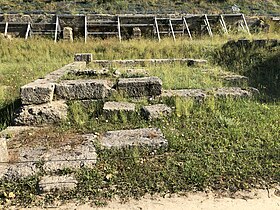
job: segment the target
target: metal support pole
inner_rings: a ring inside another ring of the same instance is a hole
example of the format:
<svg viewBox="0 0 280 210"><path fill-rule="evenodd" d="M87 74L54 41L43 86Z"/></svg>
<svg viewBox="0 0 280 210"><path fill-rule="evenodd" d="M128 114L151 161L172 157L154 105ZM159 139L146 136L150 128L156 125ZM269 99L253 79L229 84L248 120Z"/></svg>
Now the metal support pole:
<svg viewBox="0 0 280 210"><path fill-rule="evenodd" d="M155 22L156 30L158 38L159 43L161 40L160 36L159 31L157 20L156 16L155 18Z"/></svg>
<svg viewBox="0 0 280 210"><path fill-rule="evenodd" d="M119 15L117 19L118 21L118 32L119 40L121 43L121 27Z"/></svg>
<svg viewBox="0 0 280 210"><path fill-rule="evenodd" d="M249 35L251 34L249 28L247 24L247 22L245 18L244 14L242 14L242 18L245 25L247 31Z"/></svg>
<svg viewBox="0 0 280 210"><path fill-rule="evenodd" d="M30 32L31 27L30 22L28 22L27 29L25 36L25 39L27 39Z"/></svg>
<svg viewBox="0 0 280 210"><path fill-rule="evenodd" d="M8 22L6 22L5 27L4 37L5 36L7 36L8 28Z"/></svg>
<svg viewBox="0 0 280 210"><path fill-rule="evenodd" d="M176 41L175 33L174 32L172 22L170 17L169 19L169 23L172 34L174 42L175 41Z"/></svg>
<svg viewBox="0 0 280 210"><path fill-rule="evenodd" d="M85 22L85 26L84 24L85 28L85 32L84 30L85 35L84 40L86 44L87 40L88 33L87 28L87 17L85 14L85 21L84 19Z"/></svg>
<svg viewBox="0 0 280 210"><path fill-rule="evenodd" d="M190 38L190 40L192 40L192 36L189 28L187 22L185 18L183 18L185 26L186 26L187 31Z"/></svg>
<svg viewBox="0 0 280 210"><path fill-rule="evenodd" d="M54 42L57 42L58 33L59 21L58 16L56 16L56 20L55 31L55 37Z"/></svg>
<svg viewBox="0 0 280 210"><path fill-rule="evenodd" d="M228 34L228 32L225 21L224 20L223 15L220 15L220 22L223 28L225 33Z"/></svg>
<svg viewBox="0 0 280 210"><path fill-rule="evenodd" d="M208 28L208 30L210 37L213 37L213 35L209 21L207 16L205 13L204 18L205 16L205 22Z"/></svg>

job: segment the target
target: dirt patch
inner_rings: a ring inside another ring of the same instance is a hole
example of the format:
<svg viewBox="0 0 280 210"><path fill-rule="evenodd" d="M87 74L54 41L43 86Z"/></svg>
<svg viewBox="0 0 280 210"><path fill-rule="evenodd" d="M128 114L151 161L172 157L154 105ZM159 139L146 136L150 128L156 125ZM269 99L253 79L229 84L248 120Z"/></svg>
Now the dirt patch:
<svg viewBox="0 0 280 210"><path fill-rule="evenodd" d="M105 207L99 207L101 208L93 207L88 204L78 205L73 202L59 207L55 207L53 206L48 208L54 209L65 210L91 210L95 209L104 210L120 209L125 210L159 210L176 209L181 210L185 209L198 210L225 210L223 209L232 210L261 210L265 209L274 210L280 210L280 198L277 192L280 191L275 188L268 190L253 190L249 192L240 191L236 193L232 194L223 194L215 192L207 192L189 193L184 196L172 195L167 198L163 198L159 196L147 196L139 200L131 200L126 203L122 203L117 199L112 201ZM32 208L28 210L39 210L43 208Z"/></svg>

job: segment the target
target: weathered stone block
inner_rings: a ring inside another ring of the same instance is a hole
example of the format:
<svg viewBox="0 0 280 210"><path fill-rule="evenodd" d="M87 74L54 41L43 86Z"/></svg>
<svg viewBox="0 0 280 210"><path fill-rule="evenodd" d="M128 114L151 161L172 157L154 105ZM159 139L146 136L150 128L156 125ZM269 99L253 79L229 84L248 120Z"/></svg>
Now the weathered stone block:
<svg viewBox="0 0 280 210"><path fill-rule="evenodd" d="M55 190L60 190L69 191L74 189L77 185L78 181L73 177L68 175L64 175L64 176L43 176L39 182L39 189L43 192L47 192Z"/></svg>
<svg viewBox="0 0 280 210"><path fill-rule="evenodd" d="M254 94L258 94L258 90L253 88L244 89L239 87L227 87L225 88L217 88L213 90L214 94L215 97L220 98L224 98L228 97L235 98L249 98L253 96Z"/></svg>
<svg viewBox="0 0 280 210"><path fill-rule="evenodd" d="M22 106L19 112L13 122L17 125L34 125L53 124L58 123L66 119L67 115L67 108L68 108L65 102L66 101L52 101L54 102L44 104L36 105L28 105Z"/></svg>
<svg viewBox="0 0 280 210"><path fill-rule="evenodd" d="M92 143L93 142L86 141L79 145L71 146L70 145L60 146L60 148L55 148L51 149L45 153L41 156L45 162L43 166L44 171L51 172L66 169L66 168L71 169L78 169L84 167L92 168L95 164L97 160L97 156L95 148Z"/></svg>
<svg viewBox="0 0 280 210"><path fill-rule="evenodd" d="M74 100L93 99L101 99L105 98L109 94L111 87L111 85L109 81L105 80L66 80L56 85L55 92L56 95L61 98L69 100Z"/></svg>
<svg viewBox="0 0 280 210"><path fill-rule="evenodd" d="M134 97L151 96L156 96L161 94L162 90L162 81L157 77L145 77L141 78L120 78L117 84L117 89L130 97Z"/></svg>
<svg viewBox="0 0 280 210"><path fill-rule="evenodd" d="M144 118L152 120L153 119L163 118L162 117L168 116L172 113L172 109L166 105L164 104L154 104L156 105L145 106L142 108L142 112L141 112Z"/></svg>
<svg viewBox="0 0 280 210"><path fill-rule="evenodd" d="M135 104L126 102L106 102L104 105L103 110L103 114L104 112L105 116L111 116L113 115L122 113L131 114L135 112Z"/></svg>
<svg viewBox="0 0 280 210"><path fill-rule="evenodd" d="M102 146L110 148L113 147L119 148L123 147L136 146L145 146L156 147L165 146L169 143L168 142L164 137L160 129L152 128L145 128L141 129L127 130L109 131L107 132L99 139Z"/></svg>
<svg viewBox="0 0 280 210"><path fill-rule="evenodd" d="M182 89L178 90L164 90L161 96L164 97L180 97L194 99L199 101L205 99L207 96L206 92L204 90L200 89Z"/></svg>
<svg viewBox="0 0 280 210"><path fill-rule="evenodd" d="M73 42L73 29L70 27L64 27L63 30L63 39L65 40L69 40L67 41Z"/></svg>
<svg viewBox="0 0 280 210"><path fill-rule="evenodd" d="M92 61L92 54L90 53L77 53L79 54L75 54L74 59L74 61L86 61L88 63Z"/></svg>
<svg viewBox="0 0 280 210"><path fill-rule="evenodd" d="M23 86L20 91L21 93L21 98L22 104L40 104L50 102L53 100L53 97L55 85L53 83L49 83L45 80L41 79L38 79L38 80Z"/></svg>
<svg viewBox="0 0 280 210"><path fill-rule="evenodd" d="M6 162L9 160L8 150L7 148L6 139L0 137L0 179L3 176L6 170L7 166Z"/></svg>

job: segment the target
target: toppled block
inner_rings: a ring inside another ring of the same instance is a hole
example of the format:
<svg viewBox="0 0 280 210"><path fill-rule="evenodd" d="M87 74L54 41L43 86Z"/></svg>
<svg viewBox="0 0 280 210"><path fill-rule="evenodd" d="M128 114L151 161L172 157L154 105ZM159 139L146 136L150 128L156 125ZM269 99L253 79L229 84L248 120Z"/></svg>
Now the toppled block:
<svg viewBox="0 0 280 210"><path fill-rule="evenodd" d="M79 54L75 54L74 59L74 61L86 61L84 62L88 63L92 61L92 54L90 53L77 53Z"/></svg>
<svg viewBox="0 0 280 210"><path fill-rule="evenodd" d="M142 112L141 112L144 118L151 120L154 119L158 119L163 117L168 116L172 113L172 109L166 105L164 104L156 104L154 105L145 106L142 108Z"/></svg>
<svg viewBox="0 0 280 210"><path fill-rule="evenodd" d="M20 90L21 94L21 98L22 104L40 104L50 102L53 100L53 96L54 92L55 84L47 82L48 81L41 79L39 79L35 81L26 85L22 86Z"/></svg>
<svg viewBox="0 0 280 210"><path fill-rule="evenodd" d="M248 98L253 97L253 96L258 94L260 92L256 89L254 88L250 88L230 87L226 87L222 88L218 88L200 89L191 89L171 90L166 90L162 93L161 97L181 97L193 99L200 101L210 96L213 96L217 98L224 98L228 97L235 98Z"/></svg>
<svg viewBox="0 0 280 210"><path fill-rule="evenodd" d="M194 99L199 101L206 98L207 96L206 92L204 90L200 89L181 89L179 90L164 90L161 96L164 97L182 97L187 98Z"/></svg>
<svg viewBox="0 0 280 210"><path fill-rule="evenodd" d="M260 92L257 89L253 88L249 88L245 89L237 87L229 87L225 88L217 88L213 90L214 94L215 97L220 98L232 97L233 98L249 98L253 96L254 95L258 94Z"/></svg>
<svg viewBox="0 0 280 210"><path fill-rule="evenodd" d="M164 137L163 134L160 129L152 128L144 128L142 129L127 130L109 131L107 132L99 139L102 146L105 147L109 148L114 147L118 148L134 146L147 146L154 147L167 146L168 142Z"/></svg>
<svg viewBox="0 0 280 210"><path fill-rule="evenodd" d="M108 96L109 92L110 92L111 86L110 82L106 80L66 80L56 85L55 92L56 95L61 98L69 100L74 100L93 99L102 99Z"/></svg>
<svg viewBox="0 0 280 210"><path fill-rule="evenodd" d="M7 163L9 158L8 151L7 147L6 140L5 138L1 138L0 136L0 179L4 174L6 170L7 166L6 162Z"/></svg>
<svg viewBox="0 0 280 210"><path fill-rule="evenodd" d="M130 97L134 97L151 96L156 96L161 94L162 90L162 81L157 77L144 77L140 78L120 78L117 84L117 90L122 92L126 95Z"/></svg>
<svg viewBox="0 0 280 210"><path fill-rule="evenodd" d="M126 102L106 102L104 105L103 109L103 113L107 116L111 116L113 115L122 113L131 114L134 112L135 112L135 104Z"/></svg>
<svg viewBox="0 0 280 210"><path fill-rule="evenodd" d="M43 192L49 192L55 190L60 190L69 191L74 189L77 185L78 181L73 177L68 175L64 175L64 176L43 176L39 182L39 189Z"/></svg>
<svg viewBox="0 0 280 210"><path fill-rule="evenodd" d="M19 112L14 120L15 125L36 125L53 124L58 123L66 119L67 115L67 110L68 106L66 105L65 101L52 101L54 102L44 104L36 105L28 105L22 106Z"/></svg>
<svg viewBox="0 0 280 210"><path fill-rule="evenodd" d="M79 145L75 145L75 146L68 145L60 146L60 148L55 148L51 149L42 155L41 157L44 161L45 162L43 166L44 171L51 172L66 169L78 169L84 167L92 168L95 164L97 160L97 156L95 148L92 143L93 142L87 141L85 141Z"/></svg>

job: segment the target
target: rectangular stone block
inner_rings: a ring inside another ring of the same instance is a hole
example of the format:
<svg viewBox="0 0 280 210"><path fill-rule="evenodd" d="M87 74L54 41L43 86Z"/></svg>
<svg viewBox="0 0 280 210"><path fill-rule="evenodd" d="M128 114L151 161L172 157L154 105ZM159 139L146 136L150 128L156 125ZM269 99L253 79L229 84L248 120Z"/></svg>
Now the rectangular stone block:
<svg viewBox="0 0 280 210"><path fill-rule="evenodd" d="M160 129L152 128L141 128L143 129L126 130L110 131L106 132L102 137L101 135L100 141L101 145L109 148L114 147L118 148L134 146L147 146L154 147L167 146L168 142L164 137L163 134Z"/></svg>
<svg viewBox="0 0 280 210"><path fill-rule="evenodd" d="M50 83L43 79L39 79L35 81L26 85L22 86L20 90L22 104L40 104L50 102L53 100L54 89L55 87L54 83Z"/></svg>
<svg viewBox="0 0 280 210"><path fill-rule="evenodd" d="M156 119L164 117L169 116L172 112L171 108L164 104L156 104L154 105L144 106L141 111L141 115L142 114L144 118L149 119L149 120Z"/></svg>
<svg viewBox="0 0 280 210"><path fill-rule="evenodd" d="M77 53L79 54L75 54L74 59L74 61L86 61L84 62L88 63L92 61L92 54L90 53Z"/></svg>
<svg viewBox="0 0 280 210"><path fill-rule="evenodd" d="M55 93L58 97L69 100L73 100L94 99L102 99L106 97L109 93L111 88L110 87L111 85L109 81L105 80L65 80L58 84L56 84Z"/></svg>
<svg viewBox="0 0 280 210"><path fill-rule="evenodd" d="M106 102L104 105L103 109L103 113L107 118L116 117L114 116L122 117L119 115L124 114L128 117L132 115L135 111L136 106L134 103L122 102Z"/></svg>
<svg viewBox="0 0 280 210"><path fill-rule="evenodd" d="M151 96L156 96L161 94L162 90L162 81L157 77L144 77L140 78L120 78L117 84L117 90L122 92L126 95L130 97L134 97Z"/></svg>
<svg viewBox="0 0 280 210"><path fill-rule="evenodd" d="M62 190L66 191L73 190L77 185L78 181L73 177L69 175L60 176L56 175L56 176L43 176L39 182L39 189L43 192L47 192L55 190Z"/></svg>
<svg viewBox="0 0 280 210"><path fill-rule="evenodd" d="M66 119L67 115L67 110L68 106L66 105L65 101L52 101L54 102L44 104L36 105L28 105L22 106L19 112L13 122L17 125L36 125L53 124L61 122L61 121Z"/></svg>
<svg viewBox="0 0 280 210"><path fill-rule="evenodd" d="M8 151L7 147L6 140L5 138L1 138L0 136L0 180L1 178L4 174L6 172L7 164L4 162L7 162L9 159Z"/></svg>

